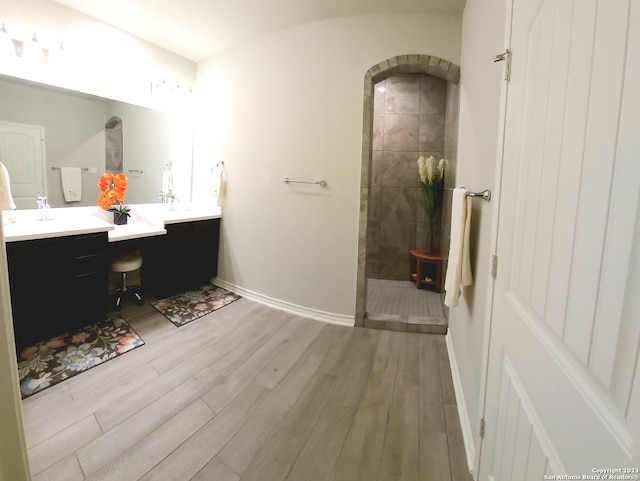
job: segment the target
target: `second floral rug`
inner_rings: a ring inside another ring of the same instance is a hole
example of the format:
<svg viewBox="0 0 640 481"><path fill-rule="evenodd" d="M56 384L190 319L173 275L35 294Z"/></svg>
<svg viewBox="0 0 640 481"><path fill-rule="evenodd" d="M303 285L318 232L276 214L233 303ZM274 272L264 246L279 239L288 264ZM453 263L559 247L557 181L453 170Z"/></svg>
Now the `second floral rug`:
<svg viewBox="0 0 640 481"><path fill-rule="evenodd" d="M168 319L175 325L179 327L219 309L233 302L241 297L241 296L214 285L211 284L150 303L154 308Z"/></svg>

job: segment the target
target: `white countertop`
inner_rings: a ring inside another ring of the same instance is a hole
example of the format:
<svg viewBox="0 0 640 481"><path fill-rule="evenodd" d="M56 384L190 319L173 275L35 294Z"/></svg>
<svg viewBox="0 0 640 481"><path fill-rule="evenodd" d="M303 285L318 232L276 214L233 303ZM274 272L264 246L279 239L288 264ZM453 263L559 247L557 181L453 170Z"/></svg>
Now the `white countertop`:
<svg viewBox="0 0 640 481"><path fill-rule="evenodd" d="M14 223L8 222L3 225L5 241L7 242L42 239L66 236L101 232L113 230L115 226L97 217L91 216L79 216L76 218L69 218L63 217L59 218L53 217L51 220L43 221L37 219L25 220L19 220Z"/></svg>
<svg viewBox="0 0 640 481"><path fill-rule="evenodd" d="M128 224L115 226L112 221L113 214L95 207L74 207L51 209L49 216L51 220L43 221L39 219L40 212L36 209L12 211L3 211L3 234L6 242L41 239L101 232L108 232L109 242L119 241L166 234L166 224L221 218L221 209L213 205L186 204L173 209L169 204L140 204L130 206L131 214Z"/></svg>
<svg viewBox="0 0 640 481"><path fill-rule="evenodd" d="M164 228L144 222L138 221L130 221L125 225L120 225L112 226L115 228L108 232L108 238L109 242L113 242L147 237L166 234L168 232Z"/></svg>
<svg viewBox="0 0 640 481"><path fill-rule="evenodd" d="M204 205L192 204L180 205L172 210L169 204L140 204L136 209L137 214L142 221L154 224L159 223L164 226L168 224L193 221L212 219L221 217L221 208L217 206L205 204Z"/></svg>

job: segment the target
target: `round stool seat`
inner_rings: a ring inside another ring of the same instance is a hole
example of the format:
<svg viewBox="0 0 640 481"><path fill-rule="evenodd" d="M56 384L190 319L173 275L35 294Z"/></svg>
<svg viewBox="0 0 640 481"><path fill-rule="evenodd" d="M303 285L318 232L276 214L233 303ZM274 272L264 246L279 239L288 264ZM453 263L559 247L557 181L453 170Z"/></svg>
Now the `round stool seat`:
<svg viewBox="0 0 640 481"><path fill-rule="evenodd" d="M114 256L111 260L111 266L110 264L111 271L118 272L128 272L133 271L141 267L142 263L142 257L139 251L131 252Z"/></svg>

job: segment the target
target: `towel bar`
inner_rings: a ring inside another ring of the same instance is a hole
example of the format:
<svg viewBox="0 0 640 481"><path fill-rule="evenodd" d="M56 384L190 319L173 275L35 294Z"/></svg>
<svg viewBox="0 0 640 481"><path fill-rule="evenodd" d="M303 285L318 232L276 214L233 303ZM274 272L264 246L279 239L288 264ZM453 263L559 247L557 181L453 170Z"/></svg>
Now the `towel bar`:
<svg viewBox="0 0 640 481"><path fill-rule="evenodd" d="M61 167L57 167L53 166L52 165L51 170L61 170ZM87 171L90 169L88 168L85 167L81 168L81 171Z"/></svg>
<svg viewBox="0 0 640 481"><path fill-rule="evenodd" d="M480 197L487 201L491 201L491 191L487 189L481 192L468 192L467 191L466 196L471 197Z"/></svg>
<svg viewBox="0 0 640 481"><path fill-rule="evenodd" d="M302 181L292 180L286 177L282 180L284 181L282 182L289 183L310 184L319 185L323 187L327 187L327 182L323 180L315 181Z"/></svg>

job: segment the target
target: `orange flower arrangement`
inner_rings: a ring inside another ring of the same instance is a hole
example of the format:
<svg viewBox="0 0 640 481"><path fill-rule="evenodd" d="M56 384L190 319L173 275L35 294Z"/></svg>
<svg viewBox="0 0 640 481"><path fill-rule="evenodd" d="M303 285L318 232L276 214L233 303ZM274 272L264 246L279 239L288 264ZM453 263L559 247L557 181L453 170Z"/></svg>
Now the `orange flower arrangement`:
<svg viewBox="0 0 640 481"><path fill-rule="evenodd" d="M115 174L107 172L101 176L97 185L99 189L99 194L97 200L97 205L103 209L120 215L128 217L130 209L123 205L125 195L127 188L127 177L122 173Z"/></svg>

